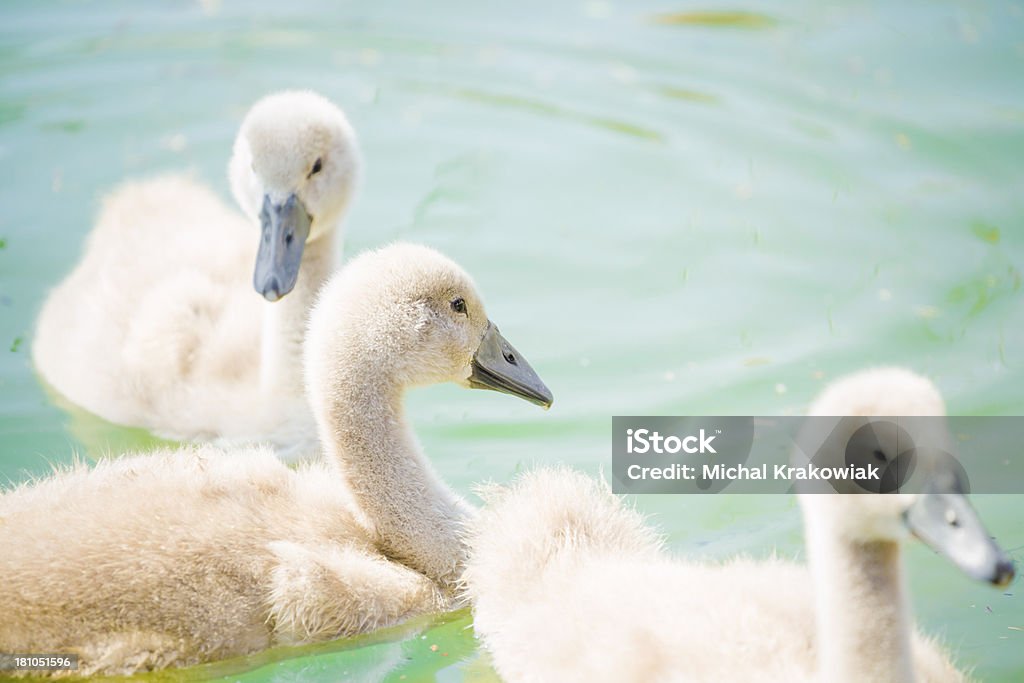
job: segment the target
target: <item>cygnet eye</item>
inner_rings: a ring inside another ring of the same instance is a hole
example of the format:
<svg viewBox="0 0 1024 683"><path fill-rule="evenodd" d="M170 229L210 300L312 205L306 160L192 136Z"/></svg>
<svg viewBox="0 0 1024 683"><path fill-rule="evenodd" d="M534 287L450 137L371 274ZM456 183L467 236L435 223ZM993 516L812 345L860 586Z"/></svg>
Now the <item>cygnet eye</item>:
<svg viewBox="0 0 1024 683"><path fill-rule="evenodd" d="M317 158L309 174L309 178L310 177L315 174L320 172L322 169L322 158Z"/></svg>
<svg viewBox="0 0 1024 683"><path fill-rule="evenodd" d="M454 312L462 314L466 314L466 305L464 299L460 297L451 300L451 307Z"/></svg>

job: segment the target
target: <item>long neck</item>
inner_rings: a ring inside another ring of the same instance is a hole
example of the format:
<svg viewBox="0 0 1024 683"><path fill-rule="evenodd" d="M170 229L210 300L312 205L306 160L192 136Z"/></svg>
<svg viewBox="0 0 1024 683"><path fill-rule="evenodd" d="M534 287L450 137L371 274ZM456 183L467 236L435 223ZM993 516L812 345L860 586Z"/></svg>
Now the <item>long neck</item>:
<svg viewBox="0 0 1024 683"><path fill-rule="evenodd" d="M404 415L401 389L377 374L380 367L358 364L331 383L339 389L330 397L328 412L319 416L321 439L326 452L340 467L357 503L375 528L378 545L386 555L424 574L451 593L461 574L466 554L461 537L463 523L471 509L438 478L421 452Z"/></svg>
<svg viewBox="0 0 1024 683"><path fill-rule="evenodd" d="M810 524L807 531L809 558L814 579L819 674L827 674L827 679L842 682L870 681L907 683L914 680L910 641L912 627L906 596L899 544L893 541L859 541L832 536L826 528L811 528Z"/></svg>
<svg viewBox="0 0 1024 683"><path fill-rule="evenodd" d="M277 302L264 302L261 355L260 389L266 396L303 396L302 347L309 311L321 286L335 269L339 239L336 235L338 231L332 231L305 245L298 277L294 289Z"/></svg>

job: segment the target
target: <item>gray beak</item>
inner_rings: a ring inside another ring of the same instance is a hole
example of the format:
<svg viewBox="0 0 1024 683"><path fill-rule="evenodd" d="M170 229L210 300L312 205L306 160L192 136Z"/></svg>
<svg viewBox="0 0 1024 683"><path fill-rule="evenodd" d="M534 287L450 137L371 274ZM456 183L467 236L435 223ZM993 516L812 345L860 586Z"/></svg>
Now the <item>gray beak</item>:
<svg viewBox="0 0 1024 683"><path fill-rule="evenodd" d="M487 327L472 361L472 372L468 381L472 388L493 390L516 396L549 409L553 402L553 395L529 364L502 336L495 325L489 321Z"/></svg>
<svg viewBox="0 0 1024 683"><path fill-rule="evenodd" d="M294 287L297 280L305 243L310 231L311 219L302 202L292 193L283 203L274 206L269 196L265 195L261 212L261 240L254 271L254 288L269 301L276 301L290 292Z"/></svg>
<svg viewBox="0 0 1024 683"><path fill-rule="evenodd" d="M917 500L905 513L905 522L915 536L946 558L972 578L1001 586L1007 585L1014 578L1015 570L1012 560L992 539L963 492L955 472L942 469L919 496Z"/></svg>

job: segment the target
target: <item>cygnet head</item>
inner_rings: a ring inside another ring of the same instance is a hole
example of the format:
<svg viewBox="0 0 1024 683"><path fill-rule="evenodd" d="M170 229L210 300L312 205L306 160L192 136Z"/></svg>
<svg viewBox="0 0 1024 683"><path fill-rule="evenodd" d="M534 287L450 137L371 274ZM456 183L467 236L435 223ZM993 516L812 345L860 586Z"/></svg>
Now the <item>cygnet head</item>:
<svg viewBox="0 0 1024 683"><path fill-rule="evenodd" d="M323 287L311 315L306 342L306 375L311 404L318 408L331 404L339 389L383 395L412 386L452 382L468 387L495 390L513 395L549 408L553 396L525 359L506 341L489 318L472 278L454 262L433 249L419 245L400 243L363 253L351 261ZM318 415L322 425L328 416Z"/></svg>
<svg viewBox="0 0 1024 683"><path fill-rule="evenodd" d="M260 245L254 272L254 286L267 300L274 301L290 292L296 283L306 242L321 238L335 230L348 206L358 180L360 164L355 135L343 112L326 98L310 91L286 91L264 97L250 109L239 130L229 167L229 178L234 196L244 212L261 223Z"/></svg>
<svg viewBox="0 0 1024 683"><path fill-rule="evenodd" d="M882 483L863 484L840 480L829 482L828 492L803 492L800 499L809 531L834 535L856 543L900 542L912 533L974 578L1005 586L1015 575L1011 560L992 540L964 493L964 470L950 453L955 452L946 426L944 401L935 385L926 378L902 368L879 368L856 373L834 381L812 404L797 453L821 467L853 465L878 467Z"/></svg>

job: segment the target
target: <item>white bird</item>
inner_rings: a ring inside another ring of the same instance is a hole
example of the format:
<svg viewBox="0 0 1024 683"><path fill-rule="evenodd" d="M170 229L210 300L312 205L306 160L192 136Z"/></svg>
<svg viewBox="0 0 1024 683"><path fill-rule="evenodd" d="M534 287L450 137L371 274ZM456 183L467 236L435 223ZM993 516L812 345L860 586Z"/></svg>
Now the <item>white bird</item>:
<svg viewBox="0 0 1024 683"><path fill-rule="evenodd" d="M114 423L146 428L162 436L182 440L270 440L284 451L302 455L315 440L315 430L303 395L301 347L308 311L320 286L334 270L340 247L340 226L357 182L360 166L354 133L341 109L313 92L288 91L264 97L252 107L239 129L228 171L232 191L244 215L231 210L207 188L184 176L174 175L125 184L107 197L79 264L48 298L40 314L33 346L34 362L44 380L72 402Z"/></svg>
<svg viewBox="0 0 1024 683"><path fill-rule="evenodd" d="M490 322L471 278L452 261L425 246L395 245L357 257L326 285L311 315L305 370L326 460L290 469L265 448L247 447L225 451L208 444L101 462L93 469L79 466L4 493L0 504L0 653L77 653L82 659L77 675L114 674L185 665L248 653L278 644L304 643L360 633L457 604L454 589L463 565L462 522L472 510L436 476L419 448L404 415L403 396L407 388L450 381L471 387L499 390L548 407L553 399L544 384Z"/></svg>
<svg viewBox="0 0 1024 683"><path fill-rule="evenodd" d="M908 527L973 576L1001 586L1013 578L1012 562L990 539L966 499L941 472L942 460L934 465L931 493L887 495L801 494L810 568L774 559L735 559L720 565L669 557L641 516L596 482L569 470L539 470L526 475L510 489L494 488L486 496L488 504L471 522L471 555L464 578L473 606L476 632L491 654L496 669L507 681L956 681L965 679L940 646L914 631L899 551ZM944 415L943 401L931 382L903 369L878 369L854 375L832 385L811 408L814 415ZM835 420L848 431L865 420Z"/></svg>

